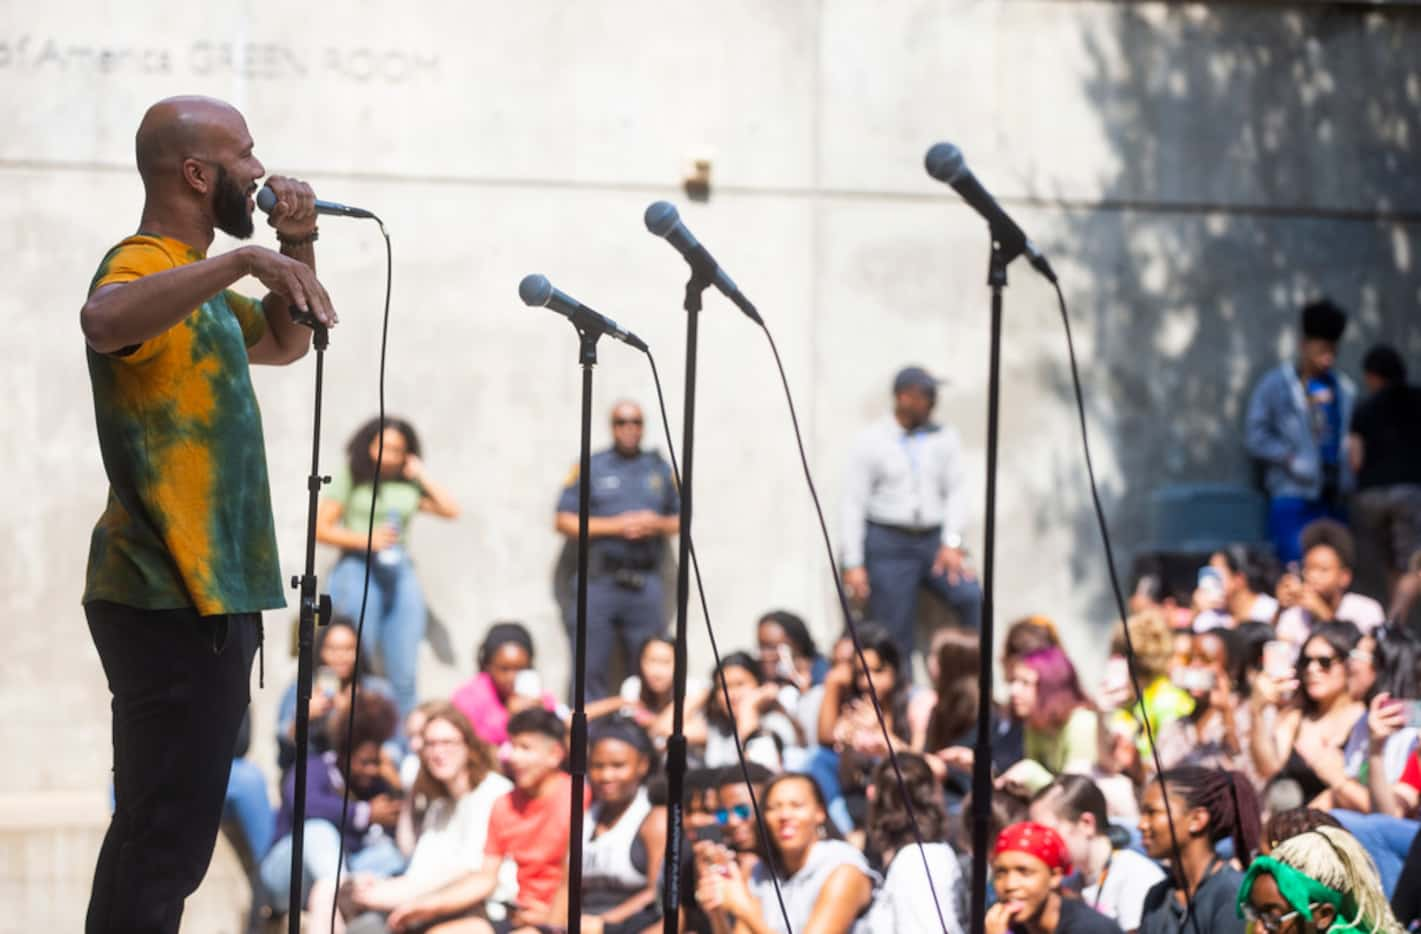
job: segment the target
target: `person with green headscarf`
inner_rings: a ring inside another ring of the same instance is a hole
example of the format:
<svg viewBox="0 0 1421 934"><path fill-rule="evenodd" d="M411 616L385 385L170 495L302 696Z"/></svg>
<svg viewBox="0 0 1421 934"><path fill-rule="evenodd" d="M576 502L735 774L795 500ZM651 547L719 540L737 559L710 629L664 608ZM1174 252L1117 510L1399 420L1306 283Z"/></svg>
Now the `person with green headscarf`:
<svg viewBox="0 0 1421 934"><path fill-rule="evenodd" d="M1250 921L1250 931L1271 934L1402 934L1403 930L1387 903L1374 862L1352 835L1338 828L1321 826L1281 841L1269 854L1254 858L1238 891L1238 916Z"/></svg>

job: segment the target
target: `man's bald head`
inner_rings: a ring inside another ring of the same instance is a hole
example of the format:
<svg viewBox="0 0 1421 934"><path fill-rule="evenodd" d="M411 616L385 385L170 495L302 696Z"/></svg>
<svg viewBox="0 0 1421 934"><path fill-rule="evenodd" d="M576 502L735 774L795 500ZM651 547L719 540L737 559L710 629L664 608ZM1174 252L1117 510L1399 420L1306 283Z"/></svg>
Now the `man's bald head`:
<svg viewBox="0 0 1421 934"><path fill-rule="evenodd" d="M151 226L177 218L187 218L199 243L209 243L213 226L241 239L253 234L251 197L266 170L253 154L253 142L242 115L227 102L200 96L179 96L159 101L147 110L136 134L136 160L146 191L145 222Z"/></svg>
<svg viewBox="0 0 1421 934"><path fill-rule="evenodd" d="M203 96L179 96L165 99L151 106L145 114L136 135L136 156L138 169L146 184L150 185L163 177L181 175L184 160L189 157L216 158L225 149L243 143L250 144L245 121L237 110L226 102Z"/></svg>
<svg viewBox="0 0 1421 934"><path fill-rule="evenodd" d="M633 456L639 452L643 433L643 414L639 405L631 400L624 399L619 401L613 406L611 417L614 448L624 456Z"/></svg>

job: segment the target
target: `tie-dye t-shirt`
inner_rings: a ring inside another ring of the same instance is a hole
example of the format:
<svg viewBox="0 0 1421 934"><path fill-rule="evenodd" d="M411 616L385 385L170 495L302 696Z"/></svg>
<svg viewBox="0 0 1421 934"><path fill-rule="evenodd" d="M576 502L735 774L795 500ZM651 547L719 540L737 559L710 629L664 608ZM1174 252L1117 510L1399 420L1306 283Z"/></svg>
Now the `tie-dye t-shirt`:
<svg viewBox="0 0 1421 934"><path fill-rule="evenodd" d="M200 615L252 612L286 605L279 570L260 412L250 379L247 349L263 336L267 325L259 302L228 290L213 296L165 333L116 354L87 353L101 453L110 484L107 506L92 534L84 601L105 600L143 609L195 608ZM139 234L121 242L106 254L89 289L133 280L204 259L203 254L176 240Z"/></svg>

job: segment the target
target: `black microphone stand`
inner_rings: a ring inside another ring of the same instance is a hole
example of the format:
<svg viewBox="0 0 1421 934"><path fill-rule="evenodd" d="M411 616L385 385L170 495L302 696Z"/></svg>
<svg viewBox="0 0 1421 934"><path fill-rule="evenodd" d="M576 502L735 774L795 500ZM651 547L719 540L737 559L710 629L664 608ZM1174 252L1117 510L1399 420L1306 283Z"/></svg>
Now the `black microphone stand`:
<svg viewBox="0 0 1421 934"><path fill-rule="evenodd" d="M687 315L685 389L682 444L677 597L673 685L673 724L667 747L667 788L668 798L666 844L663 874L663 929L666 934L678 934L683 833L684 780L687 769L687 747L684 731L685 698L687 686L687 615L689 594L693 475L695 392L699 316L704 292L713 282L714 265L704 260L690 259L692 273L686 285L683 307Z"/></svg>
<svg viewBox="0 0 1421 934"><path fill-rule="evenodd" d="M981 649L976 747L974 754L972 792L972 847L971 934L984 934L987 906L986 893L992 790L992 747L994 596L994 566L997 460L999 417L1001 328L1003 309L1003 290L1007 283L1007 265L1024 251L1022 247L1007 248L994 228L991 238L988 284L991 289L991 307L983 564L982 568Z"/></svg>
<svg viewBox="0 0 1421 934"><path fill-rule="evenodd" d="M603 332L585 322L574 321L580 339L581 403L577 580L574 667L573 708L569 769L572 779L569 841L568 932L580 931L582 914L583 837L587 748L587 719L585 711L585 680L587 660L587 610L589 555L590 461L592 401L592 369L597 363L596 343Z"/></svg>
<svg viewBox="0 0 1421 934"><path fill-rule="evenodd" d="M307 790L307 756L309 744L309 707L312 687L315 626L330 620L330 596L319 594L315 566L315 531L320 489L331 479L320 475L319 462L323 385L324 355L328 342L328 328L308 313L292 308L289 313L293 321L313 329L313 346L316 352L313 431L311 469L307 480L308 504L304 573L292 579L292 587L300 592L298 623L298 665L294 739L296 752L294 789L288 927L290 934L300 934L304 868L303 853Z"/></svg>

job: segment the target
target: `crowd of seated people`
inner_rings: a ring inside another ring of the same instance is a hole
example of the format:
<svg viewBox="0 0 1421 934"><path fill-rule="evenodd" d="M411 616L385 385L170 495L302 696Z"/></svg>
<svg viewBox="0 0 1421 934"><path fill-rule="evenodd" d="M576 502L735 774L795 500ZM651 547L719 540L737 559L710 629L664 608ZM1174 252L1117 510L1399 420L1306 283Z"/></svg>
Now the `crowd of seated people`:
<svg viewBox="0 0 1421 934"><path fill-rule="evenodd" d="M987 712L992 744L987 931L1163 932L1264 930L1397 931L1421 918L1421 752L1421 642L1350 587L1353 546L1346 527L1324 518L1303 530L1300 566L1267 577L1248 548L1217 552L1200 570L1198 590L1173 601L1136 594L1130 616L1079 670L1062 627L1043 615L1015 620L1000 637L999 704ZM925 644L923 682L886 632L867 620L856 627L862 658L847 633L822 653L797 614L775 609L757 621L755 650L729 652L690 683L685 725L689 748L679 927L690 932L966 930L969 910L981 643L975 631L944 627ZM553 932L567 925L570 832L569 713L565 701L542 689L531 632L513 620L489 626L468 681L449 696L419 702L401 722L391 690L357 654L349 622L339 617L321 631L307 755L307 805L300 898L316 931ZM643 644L619 693L590 705L582 868L582 930L618 934L661 930L667 802L665 767L675 646L661 636ZM295 687L282 698L276 739L282 767L279 805L253 844L265 903L279 916L290 896ZM251 763L233 772L245 813L252 811Z"/></svg>

